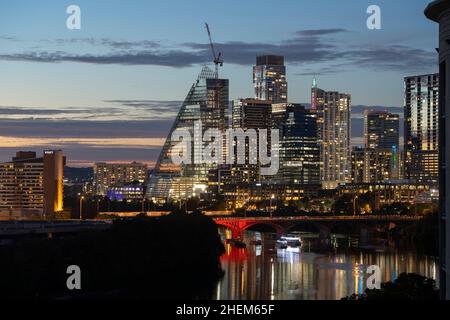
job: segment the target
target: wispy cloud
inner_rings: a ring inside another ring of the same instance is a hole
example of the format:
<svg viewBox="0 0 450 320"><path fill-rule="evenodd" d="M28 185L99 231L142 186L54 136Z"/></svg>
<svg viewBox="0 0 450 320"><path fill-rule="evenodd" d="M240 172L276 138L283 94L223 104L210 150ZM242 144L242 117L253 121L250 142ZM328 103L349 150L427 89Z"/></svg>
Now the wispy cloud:
<svg viewBox="0 0 450 320"><path fill-rule="evenodd" d="M76 146L87 146L93 148L152 148L156 147L159 148L163 146L165 139L161 138L82 138L49 138L27 137L0 136L0 148L4 148L13 147L18 148L27 147L27 148L39 146L46 146L54 148L57 148L69 145Z"/></svg>
<svg viewBox="0 0 450 320"><path fill-rule="evenodd" d="M132 120L98 121L82 120L84 121L62 120L0 120L0 136L8 136L38 138L75 138L80 139L93 137L98 138L166 138L173 123L173 119L165 120L138 121Z"/></svg>
<svg viewBox="0 0 450 320"><path fill-rule="evenodd" d="M0 60L36 62L47 63L74 62L93 64L107 64L130 65L152 65L179 68L191 66L195 64L205 63L208 59L200 53L180 51L159 52L155 51L142 51L122 53L116 53L100 55L88 54L84 55L72 54L60 51L50 52L43 51L41 52L33 52L6 54L0 54Z"/></svg>
<svg viewBox="0 0 450 320"><path fill-rule="evenodd" d="M340 33L344 33L349 32L348 30L341 28L333 28L331 29L310 29L297 31L297 34L301 36L307 36L311 37L327 35Z"/></svg>
<svg viewBox="0 0 450 320"><path fill-rule="evenodd" d="M117 104L124 107L128 107L136 109L139 109L151 112L147 117L154 118L155 116L164 117L169 117L167 118L175 117L181 107L182 101L178 101L176 100L172 101L150 100L105 100L104 102L113 104Z"/></svg>
<svg viewBox="0 0 450 320"><path fill-rule="evenodd" d="M116 40L108 38L99 38L101 39L93 38L69 38L67 39L59 38L54 40L42 40L42 42L46 42L53 43L60 45L77 44L75 45L84 44L94 46L98 46L109 47L115 49L152 49L160 47L160 43L158 41L142 40L138 41L120 40Z"/></svg>
<svg viewBox="0 0 450 320"><path fill-rule="evenodd" d="M422 68L429 71L436 69L437 62L437 55L435 51L431 51L409 47L402 45L385 45L383 46L377 46L363 47L357 50L348 51L347 54L353 65L379 71L387 71L392 70L396 71L415 70Z"/></svg>
<svg viewBox="0 0 450 320"><path fill-rule="evenodd" d="M323 63L317 71L311 68L300 75L307 75L338 72L355 68L363 68L378 71L422 71L435 67L436 53L432 50L427 50L404 45L392 44L368 45L364 44L349 46L347 41L338 41L352 32L341 28L298 30L290 38L276 42L254 42L232 41L216 43L217 50L221 51L227 63L242 65L253 65L256 55L272 53L284 55L287 62L292 64L307 65ZM134 41L116 40L105 38L98 39L92 38L76 38L74 39L64 39L48 40L56 44L65 45L82 43L96 47L101 46L112 49L110 52L96 53L72 53L68 50L43 51L33 50L21 52L0 52L0 60L50 63L73 62L95 64L139 65L149 65L182 68L211 62L209 43L190 42L177 44L171 44L150 40ZM332 68L333 65L342 65L341 69ZM94 47L93 52L99 52ZM353 37L353 42L358 40Z"/></svg>
<svg viewBox="0 0 450 320"><path fill-rule="evenodd" d="M5 35L0 35L0 40L7 41L12 41L17 42L15 41L20 41L17 37Z"/></svg>
<svg viewBox="0 0 450 320"><path fill-rule="evenodd" d="M7 120L72 120L76 121L81 120L101 121L124 120L130 120L151 121L173 119L176 115L182 103L181 101L136 100L104 100L105 106L82 108L65 107L57 108L28 107L4 106L0 106L0 119Z"/></svg>

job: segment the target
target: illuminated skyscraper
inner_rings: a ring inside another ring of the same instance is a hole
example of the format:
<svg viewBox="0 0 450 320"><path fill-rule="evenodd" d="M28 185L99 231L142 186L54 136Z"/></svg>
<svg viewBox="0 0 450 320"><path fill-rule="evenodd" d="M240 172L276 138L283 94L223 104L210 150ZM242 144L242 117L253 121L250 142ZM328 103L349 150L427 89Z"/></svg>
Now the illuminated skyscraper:
<svg viewBox="0 0 450 320"><path fill-rule="evenodd" d="M226 156L225 134L228 123L229 83L227 79L217 79L215 72L205 66L192 86L180 110L161 152L155 168L151 174L147 190L147 197L153 201L163 202L169 199L180 199L197 195L206 190L208 183L208 172L218 164L207 164L202 162L202 148L211 141L195 141L195 137L191 142L190 163L178 165L172 162L172 152L180 141L172 141L172 134L177 130L186 130L194 138L194 125L200 121L202 125L201 132L202 138L205 131L209 129L217 129L224 133L223 140L223 156Z"/></svg>
<svg viewBox="0 0 450 320"><path fill-rule="evenodd" d="M241 129L248 134L249 130L254 130L255 136L249 136L245 141L245 163L237 164L238 147L239 141L234 141L234 158L233 173L237 176L236 183L244 183L261 182L260 163L259 159L260 141L259 130L263 129L267 130L268 135L267 148L268 152L270 152L271 141L270 132L273 126L272 111L272 105L270 101L253 99L241 99L233 101L232 109L232 129ZM255 158L251 159L252 154L250 150L250 142L252 144ZM254 139L256 141L249 141Z"/></svg>
<svg viewBox="0 0 450 320"><path fill-rule="evenodd" d="M288 99L288 86L286 78L286 68L284 64L284 56L268 55L258 56L256 60L256 65L253 69L253 79L255 90L255 95L256 99L269 101L273 103L286 103Z"/></svg>
<svg viewBox="0 0 450 320"><path fill-rule="evenodd" d="M438 139L439 121L439 74L424 75L407 77L404 79L405 83L405 177L420 182L424 182L437 183L439 174L439 155L438 151L439 143Z"/></svg>
<svg viewBox="0 0 450 320"><path fill-rule="evenodd" d="M365 149L355 149L352 155L352 159L357 161L352 164L353 168L353 181L361 180L355 176L359 156L362 152L364 159L364 174L363 183L379 183L400 178L400 165L399 128L399 115L393 114L387 112L366 110L364 120L364 129Z"/></svg>
<svg viewBox="0 0 450 320"><path fill-rule="evenodd" d="M326 189L335 189L339 184L351 182L351 152L350 148L351 122L351 95L332 91L325 91L317 87L317 82L314 80L312 91L311 111L316 115L318 128L317 133L318 140L320 147L320 159L322 187Z"/></svg>
<svg viewBox="0 0 450 320"><path fill-rule="evenodd" d="M390 181L399 179L399 174L400 168L398 164L399 160L396 148L378 148L374 149L368 148L353 148L352 153L352 182L355 183L372 183L370 184L389 182Z"/></svg>
<svg viewBox="0 0 450 320"><path fill-rule="evenodd" d="M0 164L0 213L10 216L24 216L33 215L47 217L63 210L63 170L65 163L65 158L61 150L45 150L43 157L37 158L35 152L18 152L11 162L4 163Z"/></svg>
<svg viewBox="0 0 450 320"><path fill-rule="evenodd" d="M315 114L300 104L274 104L272 108L274 123L280 130L280 168L278 176L278 182L289 185L320 185L320 150L317 135L317 121Z"/></svg>
<svg viewBox="0 0 450 320"><path fill-rule="evenodd" d="M392 149L399 150L399 115L393 114L386 112L365 110L364 129L365 147L372 149Z"/></svg>

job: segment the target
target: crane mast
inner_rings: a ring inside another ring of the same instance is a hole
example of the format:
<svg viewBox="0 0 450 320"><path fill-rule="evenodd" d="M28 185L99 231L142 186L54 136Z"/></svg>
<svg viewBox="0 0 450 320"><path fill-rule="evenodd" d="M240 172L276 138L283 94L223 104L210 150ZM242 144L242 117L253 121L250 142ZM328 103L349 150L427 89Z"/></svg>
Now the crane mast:
<svg viewBox="0 0 450 320"><path fill-rule="evenodd" d="M205 23L205 25L208 35L211 49L213 57L213 61L215 65L215 72L216 78L218 78L219 70L219 66L222 67L223 65L223 61L221 57L221 52L220 52L217 54L213 43L210 29L208 23Z"/></svg>

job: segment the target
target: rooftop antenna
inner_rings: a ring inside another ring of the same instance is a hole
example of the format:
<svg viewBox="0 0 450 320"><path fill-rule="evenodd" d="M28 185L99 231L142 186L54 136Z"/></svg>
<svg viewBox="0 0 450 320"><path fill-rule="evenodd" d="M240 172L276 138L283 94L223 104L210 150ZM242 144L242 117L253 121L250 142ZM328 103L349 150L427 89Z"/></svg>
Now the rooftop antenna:
<svg viewBox="0 0 450 320"><path fill-rule="evenodd" d="M215 65L215 75L217 80L219 76L219 66L222 67L223 67L223 61L221 57L221 52L220 52L217 54L213 43L210 29L208 23L205 23L205 25L208 35L211 49L213 56L213 61Z"/></svg>
<svg viewBox="0 0 450 320"><path fill-rule="evenodd" d="M314 75L312 84L312 88L317 88L317 80L315 72Z"/></svg>

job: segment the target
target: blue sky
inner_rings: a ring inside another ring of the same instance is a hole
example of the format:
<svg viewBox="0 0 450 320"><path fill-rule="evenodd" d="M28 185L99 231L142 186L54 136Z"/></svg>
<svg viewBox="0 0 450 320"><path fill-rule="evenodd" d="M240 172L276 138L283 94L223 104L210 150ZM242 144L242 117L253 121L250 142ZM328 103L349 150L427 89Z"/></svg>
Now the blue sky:
<svg viewBox="0 0 450 320"><path fill-rule="evenodd" d="M172 0L162 1L75 0L69 1L53 0L29 1L0 1L0 68L2 76L0 82L0 121L23 121L23 128L32 127L28 121L48 121L52 124L77 121L86 138L107 138L112 135L97 132L95 122L134 121L158 121L160 131L150 133L144 125L141 134L123 132L122 138L163 138L178 107L176 101L183 100L201 66L211 60L204 23L210 24L217 47L222 51L225 64L220 76L230 78L230 97L235 98L253 96L251 66L257 53L285 54L287 62L289 87L289 99L293 102L309 102L311 80L316 73L321 88L351 93L354 105L400 107L403 103L403 76L436 72L437 26L425 18L423 12L428 0L365 1L361 0L274 1L256 0L218 2L201 0L191 1ZM66 7L72 4L81 6L82 30L67 30L66 25ZM382 30L368 30L366 26L367 7L372 4L380 6L382 15ZM48 138L54 135L42 129L22 133L31 137ZM87 158L92 148L102 148L93 142L78 147L85 148ZM136 160L153 160L153 155L146 156L136 152ZM86 161L90 159L78 159L75 151L68 157L78 161ZM65 132L63 138L72 138L76 135ZM114 160L114 153L107 158L93 160ZM29 148L38 148L42 146L30 144ZM0 160L9 155L0 153ZM8 136L8 132L0 132L1 136Z"/></svg>

